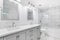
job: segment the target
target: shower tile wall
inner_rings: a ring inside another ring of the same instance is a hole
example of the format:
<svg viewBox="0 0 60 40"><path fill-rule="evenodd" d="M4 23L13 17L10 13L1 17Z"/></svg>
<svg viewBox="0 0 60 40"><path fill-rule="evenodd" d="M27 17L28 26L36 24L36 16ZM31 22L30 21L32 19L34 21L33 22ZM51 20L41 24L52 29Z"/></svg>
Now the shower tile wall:
<svg viewBox="0 0 60 40"><path fill-rule="evenodd" d="M42 22L42 23L41 30L42 28L41 33L42 31L41 37L42 35L41 40L60 40L60 6L58 6L56 7L49 8L49 10L47 10L47 11L43 13Z"/></svg>
<svg viewBox="0 0 60 40"><path fill-rule="evenodd" d="M51 27L59 27L60 25L59 26L60 22L60 7L52 7L54 8L50 8L47 12L43 13L42 25L44 26Z"/></svg>

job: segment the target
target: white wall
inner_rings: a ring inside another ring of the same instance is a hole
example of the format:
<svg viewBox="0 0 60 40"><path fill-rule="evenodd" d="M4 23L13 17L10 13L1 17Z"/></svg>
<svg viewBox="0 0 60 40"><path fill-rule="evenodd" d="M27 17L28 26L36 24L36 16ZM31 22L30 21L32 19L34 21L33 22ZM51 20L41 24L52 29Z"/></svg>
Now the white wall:
<svg viewBox="0 0 60 40"><path fill-rule="evenodd" d="M33 23L35 24L39 23L39 18L38 20L39 16L38 18L39 13L38 15L38 9L36 8L34 8L34 13L33 14L34 18Z"/></svg>
<svg viewBox="0 0 60 40"><path fill-rule="evenodd" d="M0 0L0 7L4 6L3 5L3 0Z"/></svg>
<svg viewBox="0 0 60 40"><path fill-rule="evenodd" d="M20 4L19 9L19 11L20 15L19 13L20 18L19 23L18 21L17 25L21 25L30 24L32 22L33 24L37 24L38 22L38 10L36 8L32 7L29 8L33 10L33 20L31 21L28 21L27 16L27 10L29 6L22 7Z"/></svg>
<svg viewBox="0 0 60 40"><path fill-rule="evenodd" d="M19 8L19 20L17 24L18 25L23 25L27 24L27 9L24 7L20 5L19 4L18 10Z"/></svg>

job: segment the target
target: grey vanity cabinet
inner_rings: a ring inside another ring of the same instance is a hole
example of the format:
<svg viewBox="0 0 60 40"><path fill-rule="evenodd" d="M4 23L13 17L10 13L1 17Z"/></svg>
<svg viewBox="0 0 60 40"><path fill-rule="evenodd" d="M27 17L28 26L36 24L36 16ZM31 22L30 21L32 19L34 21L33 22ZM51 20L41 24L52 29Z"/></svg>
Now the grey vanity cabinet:
<svg viewBox="0 0 60 40"><path fill-rule="evenodd" d="M2 36L0 39L1 40L3 40Z"/></svg>
<svg viewBox="0 0 60 40"><path fill-rule="evenodd" d="M33 36L34 34L33 39L36 40L40 40L40 27L35 27L33 30Z"/></svg>
<svg viewBox="0 0 60 40"><path fill-rule="evenodd" d="M4 37L4 40L25 40L25 32L23 31L24 32L19 32L15 34L9 35Z"/></svg>
<svg viewBox="0 0 60 40"><path fill-rule="evenodd" d="M37 27L29 29L26 31L26 40L40 40L40 27Z"/></svg>
<svg viewBox="0 0 60 40"><path fill-rule="evenodd" d="M33 29L29 29L27 30L26 31L26 40L33 40Z"/></svg>
<svg viewBox="0 0 60 40"><path fill-rule="evenodd" d="M25 40L25 31L21 31L23 32L19 32L17 35L16 40Z"/></svg>
<svg viewBox="0 0 60 40"><path fill-rule="evenodd" d="M4 39L5 40L16 40L16 34L12 34L12 35L5 36Z"/></svg>
<svg viewBox="0 0 60 40"><path fill-rule="evenodd" d="M23 30L9 35L4 37L2 38L0 38L0 40L3 40L3 39L4 38L4 40L35 40L40 40L40 27L36 27L28 29L27 29L23 31Z"/></svg>

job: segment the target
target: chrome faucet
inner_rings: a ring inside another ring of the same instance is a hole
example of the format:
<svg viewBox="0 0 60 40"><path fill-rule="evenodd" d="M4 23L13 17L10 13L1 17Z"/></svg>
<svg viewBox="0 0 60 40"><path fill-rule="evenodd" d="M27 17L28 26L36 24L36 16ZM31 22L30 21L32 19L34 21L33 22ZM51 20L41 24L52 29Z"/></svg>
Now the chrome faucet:
<svg viewBox="0 0 60 40"><path fill-rule="evenodd" d="M12 22L12 27L16 27L15 24L15 22Z"/></svg>

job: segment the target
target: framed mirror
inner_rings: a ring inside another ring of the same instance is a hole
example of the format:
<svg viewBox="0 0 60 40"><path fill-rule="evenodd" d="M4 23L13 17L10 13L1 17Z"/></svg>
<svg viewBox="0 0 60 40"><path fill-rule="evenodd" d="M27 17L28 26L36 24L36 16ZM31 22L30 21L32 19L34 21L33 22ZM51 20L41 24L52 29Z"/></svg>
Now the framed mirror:
<svg viewBox="0 0 60 40"><path fill-rule="evenodd" d="M1 15L1 20L19 20L19 16L18 5L14 3L9 1L10 0L3 0L3 9Z"/></svg>
<svg viewBox="0 0 60 40"><path fill-rule="evenodd" d="M33 10L29 9L27 11L27 19L29 20L33 20Z"/></svg>

